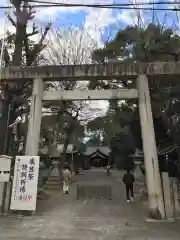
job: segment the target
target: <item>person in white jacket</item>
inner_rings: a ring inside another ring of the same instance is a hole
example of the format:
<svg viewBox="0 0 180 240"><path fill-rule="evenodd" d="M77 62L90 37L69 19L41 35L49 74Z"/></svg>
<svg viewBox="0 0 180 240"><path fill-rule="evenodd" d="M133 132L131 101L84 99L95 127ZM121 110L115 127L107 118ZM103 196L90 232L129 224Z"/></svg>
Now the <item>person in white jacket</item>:
<svg viewBox="0 0 180 240"><path fill-rule="evenodd" d="M69 193L69 189L70 183L72 176L71 171L70 171L68 166L66 164L62 172L63 189L63 191L66 195L67 194Z"/></svg>

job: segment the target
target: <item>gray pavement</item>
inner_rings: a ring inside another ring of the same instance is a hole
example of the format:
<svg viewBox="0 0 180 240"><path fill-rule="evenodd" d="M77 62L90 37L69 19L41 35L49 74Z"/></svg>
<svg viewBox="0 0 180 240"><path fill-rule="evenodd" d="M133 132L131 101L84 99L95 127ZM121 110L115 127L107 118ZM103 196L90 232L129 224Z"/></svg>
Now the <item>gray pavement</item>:
<svg viewBox="0 0 180 240"><path fill-rule="evenodd" d="M54 194L48 201L39 201L36 216L27 217L7 216L0 216L0 240L20 240L24 239L29 240L38 240L42 239L51 240L102 240L180 240L180 222L168 223L147 223L145 220L145 212L143 207L139 200L136 201L132 204L127 204L125 200L124 187L122 183L114 178L105 176L104 170L101 169L97 170L84 171L84 175L76 176L76 182L71 186L70 195ZM83 182L94 184L107 184L112 186L113 190L113 200L76 200L76 185Z"/></svg>

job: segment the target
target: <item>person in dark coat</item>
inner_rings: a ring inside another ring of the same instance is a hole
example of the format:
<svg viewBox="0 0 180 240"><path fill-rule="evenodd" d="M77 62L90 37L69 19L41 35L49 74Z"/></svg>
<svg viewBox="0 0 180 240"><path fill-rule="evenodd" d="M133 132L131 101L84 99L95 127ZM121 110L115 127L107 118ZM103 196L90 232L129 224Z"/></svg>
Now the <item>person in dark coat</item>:
<svg viewBox="0 0 180 240"><path fill-rule="evenodd" d="M128 171L124 174L123 179L123 181L126 187L126 192L127 202L133 201L134 199L134 185L133 187L135 180L135 178L133 174L130 170L126 170ZM131 198L130 196L131 193Z"/></svg>

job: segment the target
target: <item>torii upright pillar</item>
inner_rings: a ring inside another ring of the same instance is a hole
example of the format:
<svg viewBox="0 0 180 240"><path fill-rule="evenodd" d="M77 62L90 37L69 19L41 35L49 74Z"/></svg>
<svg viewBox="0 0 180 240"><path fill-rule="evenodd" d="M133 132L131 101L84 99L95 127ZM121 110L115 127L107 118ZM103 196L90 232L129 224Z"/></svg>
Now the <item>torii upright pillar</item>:
<svg viewBox="0 0 180 240"><path fill-rule="evenodd" d="M44 88L44 83L43 79L36 78L38 79L34 79L33 84L33 89L31 103L30 111L30 115L28 127L28 131L26 145L25 155L30 156L37 156L38 154L39 143L40 133L41 122L42 110L42 100Z"/></svg>
<svg viewBox="0 0 180 240"><path fill-rule="evenodd" d="M148 79L146 75L139 75L137 79L137 86L139 93L139 108L141 128L143 144L144 156L145 166L145 170L148 192L149 208L149 212L152 218L160 219L165 219L166 215L165 214L163 195L159 168L157 151L155 138L153 120L152 113L150 96L149 91Z"/></svg>

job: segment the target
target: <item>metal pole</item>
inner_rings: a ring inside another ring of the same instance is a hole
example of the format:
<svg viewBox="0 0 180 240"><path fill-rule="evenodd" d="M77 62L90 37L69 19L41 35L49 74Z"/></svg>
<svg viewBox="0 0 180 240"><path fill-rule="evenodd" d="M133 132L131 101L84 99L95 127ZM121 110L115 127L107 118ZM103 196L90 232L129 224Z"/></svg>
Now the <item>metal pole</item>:
<svg viewBox="0 0 180 240"><path fill-rule="evenodd" d="M8 154L8 150L9 150L7 146L8 144L8 129L10 117L11 108L11 104L9 104L8 107L8 113L7 126L5 140L4 154Z"/></svg>
<svg viewBox="0 0 180 240"><path fill-rule="evenodd" d="M1 81L3 62L4 51L5 41L5 35L6 35L8 19L6 15L8 14L6 12L5 14L5 22L4 26L3 37L1 41L1 45L0 56L0 81ZM0 108L0 117L2 117L3 105L4 94L4 90L5 89L1 88L1 92L0 95L1 93Z"/></svg>
<svg viewBox="0 0 180 240"><path fill-rule="evenodd" d="M5 19L3 35L1 42L0 59L0 82L1 84L2 76L3 61L4 53L5 41L7 29L8 23L8 12L5 12ZM7 154L8 148L7 150L8 138L8 128L10 116L11 106L11 104L9 104L8 107L8 115L6 131L5 141L4 154ZM3 189L3 195L1 211L2 212L4 213L6 210L5 211L6 197L8 187L8 183L5 183ZM5 97L4 94L4 90L3 86L1 90L0 110L0 117L2 117L3 109L3 101ZM11 198L7 199L10 200L10 199Z"/></svg>
<svg viewBox="0 0 180 240"><path fill-rule="evenodd" d="M74 172L74 154L73 156L74 152L72 150L72 172Z"/></svg>
<svg viewBox="0 0 180 240"><path fill-rule="evenodd" d="M176 11L176 13L178 24L178 30L180 30L180 11ZM178 1L179 0L176 0L174 1L176 5L176 9L180 10L178 9L180 9L180 5Z"/></svg>
<svg viewBox="0 0 180 240"><path fill-rule="evenodd" d="M0 79L2 74L3 59L4 52L5 40L6 30L7 32L8 19L7 14L8 14L6 11L5 16L6 14L5 19L5 21L3 34L3 38L1 44L0 60Z"/></svg>

